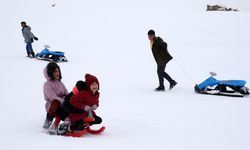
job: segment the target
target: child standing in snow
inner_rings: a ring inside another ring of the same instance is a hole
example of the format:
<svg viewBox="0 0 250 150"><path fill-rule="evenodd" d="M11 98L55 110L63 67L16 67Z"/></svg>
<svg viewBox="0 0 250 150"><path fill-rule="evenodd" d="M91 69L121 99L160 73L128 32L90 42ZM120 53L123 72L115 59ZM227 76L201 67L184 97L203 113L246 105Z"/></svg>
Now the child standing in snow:
<svg viewBox="0 0 250 150"><path fill-rule="evenodd" d="M38 38L34 36L34 35L31 31L31 27L26 24L27 23L23 21L22 23L21 21L22 33L22 34L24 38L24 40L26 44L27 57L35 57L35 54L32 47L33 39L36 40L38 40Z"/></svg>
<svg viewBox="0 0 250 150"><path fill-rule="evenodd" d="M43 88L44 96L44 97L46 101L46 106L45 104L47 114L46 117L46 119L43 126L44 129L49 129L55 116L57 116L62 120L66 119L66 115L61 106L63 104L65 96L69 93L68 92L64 85L61 81L62 78L60 68L55 62L50 62L46 67L44 70L44 75L47 80L44 84Z"/></svg>
<svg viewBox="0 0 250 150"><path fill-rule="evenodd" d="M84 90L74 89L70 99L69 102L70 107L71 105L71 109L69 111L69 116L71 123L65 130L68 130L69 132L74 131L79 131L84 129L85 128L84 123L84 118L88 117L88 112L91 112L93 115L94 121L89 123L91 124L90 125L96 124L100 124L102 121L102 119L98 116L96 115L94 111L98 108L99 104L99 91L98 93L99 87L99 83L98 79L95 76L88 74L85 75L86 86L86 90Z"/></svg>

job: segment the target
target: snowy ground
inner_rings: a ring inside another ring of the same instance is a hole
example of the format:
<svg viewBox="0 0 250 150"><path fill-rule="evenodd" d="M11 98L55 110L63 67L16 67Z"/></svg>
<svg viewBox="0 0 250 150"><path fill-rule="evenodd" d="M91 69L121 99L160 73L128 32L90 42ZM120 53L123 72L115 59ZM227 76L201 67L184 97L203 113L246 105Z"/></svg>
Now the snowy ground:
<svg viewBox="0 0 250 150"><path fill-rule="evenodd" d="M125 0L121 1L113 0L97 1L69 0L45 0L41 1L29 0L6 0L1 2L0 8L1 24L0 44L1 54L0 64L1 72L0 85L2 93L0 102L1 110L0 116L2 132L0 136L0 148L5 149L35 149L39 150L52 149L118 149L122 150L135 149L190 150L250 150L250 106L249 97L237 98L198 95L193 92L193 85L207 78L209 70L219 73L218 79L243 79L250 82L250 65L249 61L250 47L249 37L250 33L250 4L248 0L214 0L208 1L191 0L187 1L155 0ZM21 32L20 22L24 20L31 26L33 32L40 40L32 45L36 52L42 51L44 43L51 45L51 49L65 51L69 62L60 64L63 75L63 81L70 91L76 81L83 78L84 74L88 72L97 75L101 84L100 109L96 112L103 117L103 124L108 128L101 136L88 135L82 138L73 138L47 135L42 131L41 127L45 117L45 113L42 87L45 80L41 70L46 66L47 62L29 59L25 57L25 46ZM169 43L169 50L175 59L168 64L166 69L178 82L178 86L173 90L160 93L152 92L157 85L156 66L149 48L149 42L146 34L149 29L155 29L157 34ZM241 12L205 12L206 4L220 4L239 9Z"/></svg>

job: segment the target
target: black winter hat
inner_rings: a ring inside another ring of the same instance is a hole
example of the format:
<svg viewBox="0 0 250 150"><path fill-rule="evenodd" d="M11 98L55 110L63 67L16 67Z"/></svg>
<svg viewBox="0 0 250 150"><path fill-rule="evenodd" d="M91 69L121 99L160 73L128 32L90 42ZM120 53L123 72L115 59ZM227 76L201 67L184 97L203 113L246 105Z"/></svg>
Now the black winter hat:
<svg viewBox="0 0 250 150"><path fill-rule="evenodd" d="M148 35L155 35L155 31L153 30L149 30L148 33Z"/></svg>
<svg viewBox="0 0 250 150"><path fill-rule="evenodd" d="M26 22L24 21L22 21L21 24L24 24L26 27Z"/></svg>
<svg viewBox="0 0 250 150"><path fill-rule="evenodd" d="M79 80L74 87L72 91L73 94L76 95L81 91L86 90L87 90L87 87L86 82L85 82L81 80Z"/></svg>
<svg viewBox="0 0 250 150"><path fill-rule="evenodd" d="M79 80L76 84L76 86L79 92L80 91L88 89L87 88L86 82L85 82L81 80Z"/></svg>

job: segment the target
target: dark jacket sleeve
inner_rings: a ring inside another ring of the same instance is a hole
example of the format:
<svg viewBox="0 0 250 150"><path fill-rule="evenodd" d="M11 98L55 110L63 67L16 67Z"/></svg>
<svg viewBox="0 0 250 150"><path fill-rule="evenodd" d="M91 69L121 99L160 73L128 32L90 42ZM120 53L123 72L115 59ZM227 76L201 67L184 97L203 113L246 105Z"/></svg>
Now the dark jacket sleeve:
<svg viewBox="0 0 250 150"><path fill-rule="evenodd" d="M160 41L159 45L162 49L167 50L167 43L163 41Z"/></svg>
<svg viewBox="0 0 250 150"><path fill-rule="evenodd" d="M71 92L65 96L65 100L62 107L63 107L64 110L69 113L80 113L84 112L84 110L75 108L75 107L71 105L70 100L74 94L72 93L74 92Z"/></svg>

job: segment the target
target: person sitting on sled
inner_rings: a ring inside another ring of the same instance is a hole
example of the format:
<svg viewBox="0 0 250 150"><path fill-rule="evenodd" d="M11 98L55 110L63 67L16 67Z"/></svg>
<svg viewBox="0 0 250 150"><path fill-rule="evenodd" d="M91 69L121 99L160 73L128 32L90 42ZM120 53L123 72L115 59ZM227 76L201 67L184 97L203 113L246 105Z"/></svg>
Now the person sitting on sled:
<svg viewBox="0 0 250 150"><path fill-rule="evenodd" d="M88 74L85 75L86 86L86 90L80 90L79 92L79 88L75 89L75 91L73 90L71 97L69 101L69 105L71 106L71 109L66 109L68 110L69 116L71 123L69 126L62 128L60 132L62 133L76 131L80 131L84 129L89 125L98 124L102 123L102 119L98 116L96 115L94 111L98 108L99 104L99 91L98 93L99 87L99 83L98 79L95 76ZM93 118L95 119L91 123L90 121L88 125L84 122L84 118L88 118L89 112L91 113Z"/></svg>
<svg viewBox="0 0 250 150"><path fill-rule="evenodd" d="M51 126L51 125L53 121L54 117L58 117L62 120L64 120L65 119L67 115L66 114L63 110L61 106L63 104L65 96L69 93L68 92L65 86L62 81L61 82L62 77L61 73L60 68L55 62L51 62L45 67L44 71L44 75L47 80L44 84L43 89L45 101L46 101L46 106L45 104L47 114L46 115L46 119L43 125L43 127L44 129L55 128L55 131L57 127L55 127Z"/></svg>
<svg viewBox="0 0 250 150"><path fill-rule="evenodd" d="M70 104L70 98L71 100L72 96L77 95L80 91L87 90L87 87L86 82L85 82L81 80L79 80L73 88L71 92L65 96L65 98L64 102L62 106L65 112L70 113L81 113L82 111L78 109L77 109Z"/></svg>
<svg viewBox="0 0 250 150"><path fill-rule="evenodd" d="M63 112L64 112L67 117L69 114L70 113L82 113L82 111L78 109L77 109L70 104L70 100L73 95L77 95L80 91L85 90L87 89L86 84L87 83L81 80L79 80L73 88L73 90L65 96L64 101L62 105ZM67 128L70 124L71 122L68 116L66 119L65 117L65 121L61 124L60 125L56 134L61 134L63 133L65 129L63 128ZM54 122L54 125L55 127L58 126L61 120L58 116Z"/></svg>

